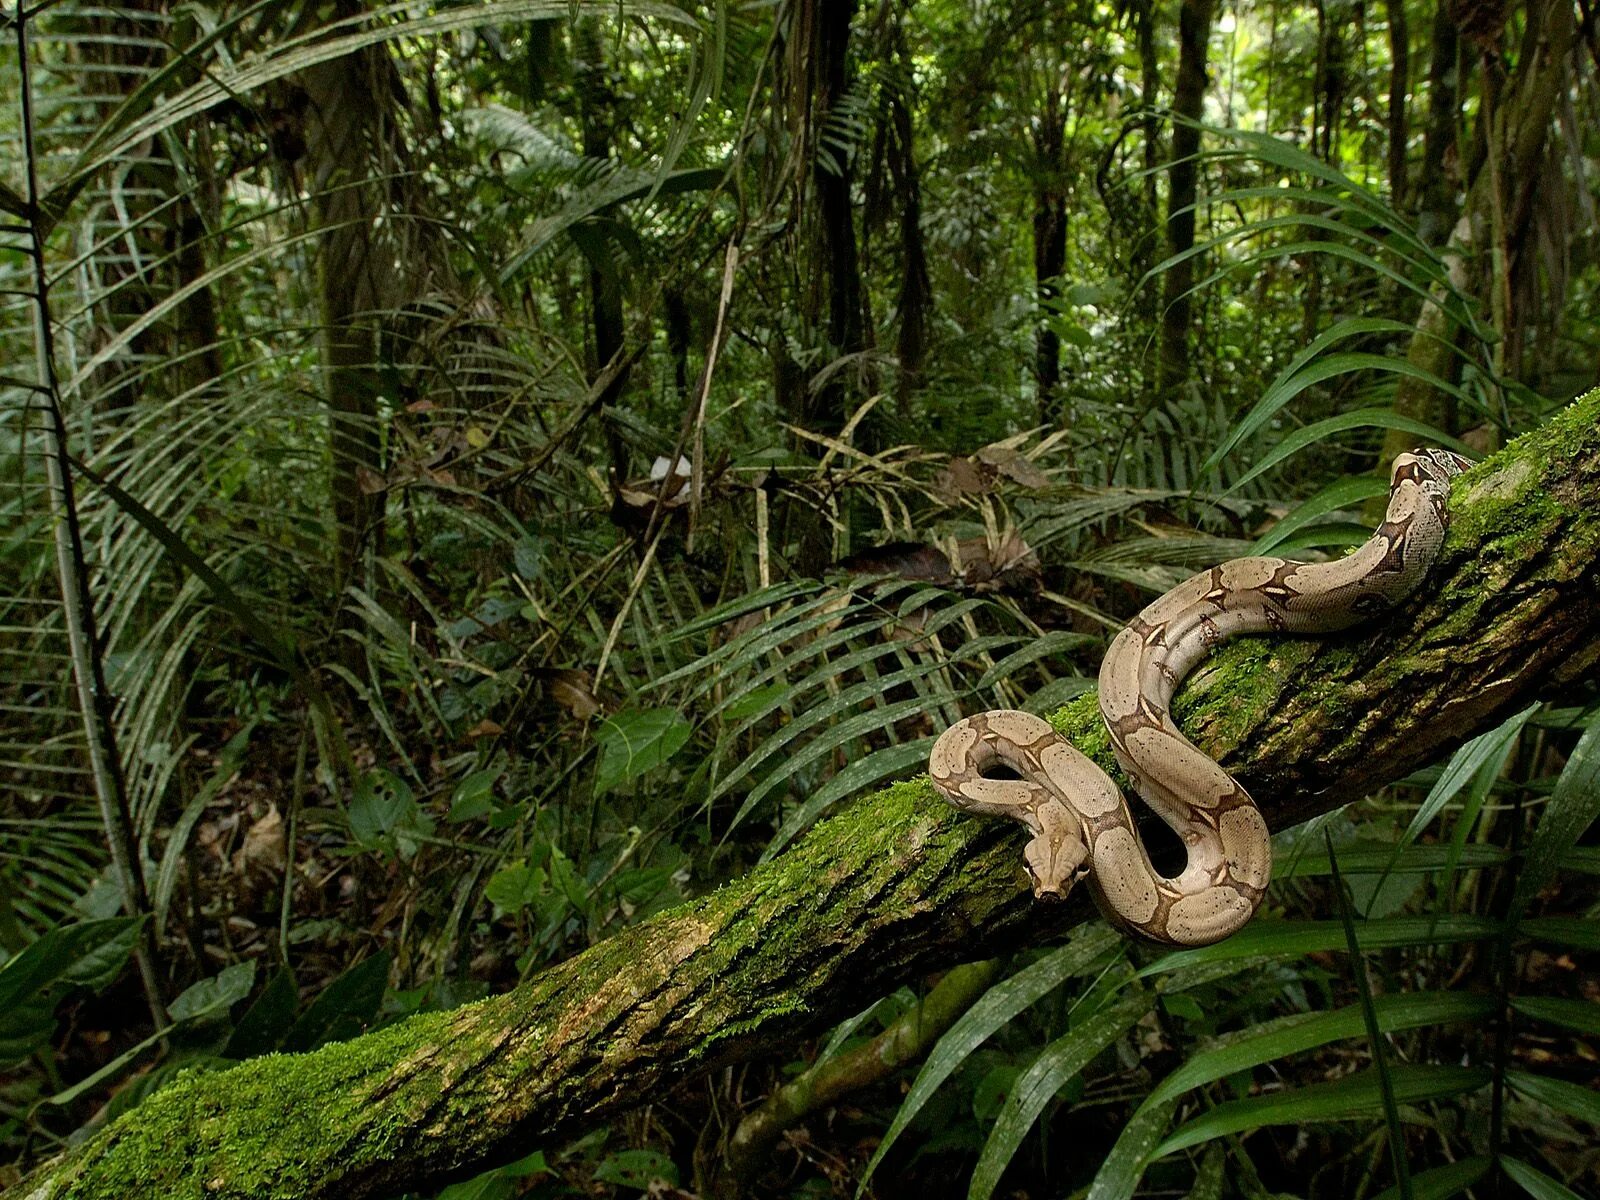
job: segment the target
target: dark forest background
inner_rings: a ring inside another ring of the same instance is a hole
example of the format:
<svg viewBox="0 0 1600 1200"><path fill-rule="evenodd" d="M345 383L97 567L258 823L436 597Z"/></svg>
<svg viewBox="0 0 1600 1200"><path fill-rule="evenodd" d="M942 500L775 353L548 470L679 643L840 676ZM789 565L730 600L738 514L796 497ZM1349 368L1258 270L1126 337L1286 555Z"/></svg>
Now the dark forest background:
<svg viewBox="0 0 1600 1200"><path fill-rule="evenodd" d="M963 712L1005 706L1048 712L1089 688L1108 637L1143 604L1193 571L1244 553L1336 554L1364 539L1381 511L1389 458L1419 442L1489 453L1600 379L1600 48L1591 0L999 0L495 1L479 4L5 2L0 34L0 1162L0 1184L172 1079L499 992L620 928L749 870L855 793L921 771L933 736ZM1079 1069L1071 1042L1153 951L1030 952L890 994L825 1038L651 1098L631 1117L441 1193L455 1200L571 1195L870 1195L1299 1197L1594 1196L1600 1188L1600 941L1582 918L1529 945L1494 933L1518 896L1515 855L1545 813L1586 811L1600 785L1600 706L1586 690L1525 713L1401 785L1281 839L1268 912L1293 922L1348 917L1375 949L1362 963L1317 949L1180 977L1150 1015ZM1600 847L1583 843L1543 868L1542 916L1592 916ZM823 1076L843 1085L774 1114L765 1097ZM1334 1010L1381 1019L1382 1060L1362 1024L1324 1020Z"/></svg>

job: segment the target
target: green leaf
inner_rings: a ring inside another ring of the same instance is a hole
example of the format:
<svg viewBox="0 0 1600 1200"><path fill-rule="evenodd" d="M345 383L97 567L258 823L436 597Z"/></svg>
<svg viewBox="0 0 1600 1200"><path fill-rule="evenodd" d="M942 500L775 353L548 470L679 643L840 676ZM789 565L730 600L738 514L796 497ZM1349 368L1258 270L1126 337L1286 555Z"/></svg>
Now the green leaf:
<svg viewBox="0 0 1600 1200"><path fill-rule="evenodd" d="M1415 434L1427 444L1447 447L1464 454L1471 453L1470 447L1430 424L1402 415L1390 409L1365 408L1340 414L1314 422L1284 437L1249 470L1234 482L1230 490L1241 488L1287 458L1336 434L1355 429L1373 428L1396 429Z"/></svg>
<svg viewBox="0 0 1600 1200"><path fill-rule="evenodd" d="M227 967L217 975L191 985L168 1005L168 1013L175 1022L190 1022L226 1015L232 1005L245 998L253 988L256 972L256 961L248 960Z"/></svg>
<svg viewBox="0 0 1600 1200"><path fill-rule="evenodd" d="M1142 978L1198 964L1256 956L1284 957L1346 951L1344 931L1339 921L1256 920L1227 939L1211 946L1169 952L1139 971ZM1497 922L1481 917L1454 914L1431 917L1387 917L1358 923L1359 939L1364 949L1445 944L1483 940L1497 935L1501 927Z"/></svg>
<svg viewBox="0 0 1600 1200"><path fill-rule="evenodd" d="M1511 1004L1514 1009L1531 1018L1559 1025L1585 1033L1600 1036L1600 1003L1588 1000L1536 997L1512 997Z"/></svg>
<svg viewBox="0 0 1600 1200"><path fill-rule="evenodd" d="M78 923L49 931L0 966L0 1014L34 996L59 988L74 986L96 991L110 984L121 971L136 946L143 917L118 917Z"/></svg>
<svg viewBox="0 0 1600 1200"><path fill-rule="evenodd" d="M468 774L454 789L447 818L450 823L460 823L488 816L493 810L494 786L501 773L500 768L488 768Z"/></svg>
<svg viewBox="0 0 1600 1200"><path fill-rule="evenodd" d="M1132 1200L1145 1169L1146 1162L1168 1126L1177 1106L1176 1098L1157 1102L1148 1100L1137 1109L1124 1125L1092 1182L1086 1200Z"/></svg>
<svg viewBox="0 0 1600 1200"><path fill-rule="evenodd" d="M765 711L767 707L790 690L787 684L780 681L755 688L740 694L723 707L721 714L725 720L736 722Z"/></svg>
<svg viewBox="0 0 1600 1200"><path fill-rule="evenodd" d="M1158 1158L1216 1138L1270 1125L1295 1124L1363 1117L1381 1112L1384 1098L1376 1072L1368 1070L1342 1079L1225 1102L1182 1126L1158 1146L1152 1157ZM1396 1102L1405 1105L1446 1098L1478 1089L1488 1083L1492 1073L1482 1068L1422 1065L1397 1065L1389 1070Z"/></svg>
<svg viewBox="0 0 1600 1200"><path fill-rule="evenodd" d="M1507 1083L1520 1094L1570 1116L1600 1128L1600 1094L1591 1087L1516 1070L1508 1070L1506 1076Z"/></svg>
<svg viewBox="0 0 1600 1200"><path fill-rule="evenodd" d="M1521 1187L1534 1200L1583 1200L1577 1193L1565 1185L1517 1159L1502 1155L1498 1162L1506 1176Z"/></svg>
<svg viewBox="0 0 1600 1200"><path fill-rule="evenodd" d="M1023 668L1051 655L1067 655L1092 645L1102 644L1100 638L1090 634L1065 631L1053 631L1036 638L1030 638L1023 647L998 660L982 675L974 686L975 691L980 692L1012 677Z"/></svg>
<svg viewBox="0 0 1600 1200"><path fill-rule="evenodd" d="M375 848L383 844L384 839L399 826L415 802L411 787L402 779L386 769L373 769L364 773L356 785L349 807L349 822L353 836L365 848Z"/></svg>
<svg viewBox="0 0 1600 1200"><path fill-rule="evenodd" d="M596 741L600 748L600 758L595 779L594 792L597 798L637 778L669 759L688 741L691 731L690 723L672 708L652 708L625 710L605 719L596 730Z"/></svg>
<svg viewBox="0 0 1600 1200"><path fill-rule="evenodd" d="M1210 1047L1195 1052L1156 1086L1145 1103L1152 1104L1180 1098L1184 1093L1235 1074L1336 1041L1361 1037L1366 1027L1359 1002L1333 1011L1291 1014L1225 1036ZM1373 1005L1383 1029L1390 1031L1487 1019L1494 1012L1493 997L1454 992L1394 993L1374 998Z"/></svg>
<svg viewBox="0 0 1600 1200"><path fill-rule="evenodd" d="M308 1007L283 1040L283 1051L291 1053L307 1051L330 1042L346 1040L362 1032L377 1013L386 989L391 957L386 950L355 964L327 986Z"/></svg>
<svg viewBox="0 0 1600 1200"><path fill-rule="evenodd" d="M1448 1200L1464 1191L1484 1176L1495 1161L1487 1156L1476 1156L1417 1173L1411 1179L1411 1200ZM1372 1198L1372 1200L1403 1200L1398 1185L1387 1189Z"/></svg>
<svg viewBox="0 0 1600 1200"><path fill-rule="evenodd" d="M353 837L363 849L395 853L408 859L417 849L417 836L431 836L435 821L420 808L409 784L397 775L380 767L365 771L357 782L348 809L348 817Z"/></svg>
<svg viewBox="0 0 1600 1200"><path fill-rule="evenodd" d="M1542 917L1521 920L1518 927L1519 931L1526 936L1540 940L1550 941L1577 949L1600 950L1600 928L1592 919L1581 917Z"/></svg>
<svg viewBox="0 0 1600 1200"><path fill-rule="evenodd" d="M598 1165L593 1174L593 1180L643 1190L649 1189L653 1181L662 1180L676 1188L679 1178L676 1166L669 1157L658 1151L646 1149L630 1149L611 1154Z"/></svg>
<svg viewBox="0 0 1600 1200"><path fill-rule="evenodd" d="M0 966L0 1063L20 1062L49 1039L55 1027L54 1007L69 989L81 987L95 992L110 984L121 972L137 944L143 918L118 917L79 923L50 930Z"/></svg>
<svg viewBox="0 0 1600 1200"><path fill-rule="evenodd" d="M514 914L534 903L544 891L547 878L542 868L523 862L502 867L493 874L485 887L485 895L502 913Z"/></svg>
<svg viewBox="0 0 1600 1200"><path fill-rule="evenodd" d="M1124 945L1124 939L1107 927L1098 923L1081 929L1069 942L992 987L951 1026L932 1049L864 1171L856 1196L863 1195L873 1172L894 1143L942 1085L977 1048L1005 1024L1074 975L1083 971L1105 954Z"/></svg>
<svg viewBox="0 0 1600 1200"><path fill-rule="evenodd" d="M275 1050L293 1025L298 1005L298 990L293 973L288 967L280 967L271 977L256 1000L240 1018L223 1051L224 1057L243 1060Z"/></svg>
<svg viewBox="0 0 1600 1200"><path fill-rule="evenodd" d="M1456 751L1420 806L1400 841L1401 846L1410 845L1432 823L1439 813L1487 763L1497 760L1503 763L1524 727L1539 707L1534 705L1509 718L1496 728L1467 742Z"/></svg>
<svg viewBox="0 0 1600 1200"><path fill-rule="evenodd" d="M1141 989L1112 1003L1045 1047L1014 1085L980 1155L969 1186L969 1200L989 1200L1017 1150L1044 1109L1060 1090L1101 1052L1154 1008L1157 997L1153 990Z"/></svg>
<svg viewBox="0 0 1600 1200"><path fill-rule="evenodd" d="M1453 855L1449 845L1425 843L1406 846L1397 853L1393 842L1360 841L1336 847L1340 870L1345 876L1429 873L1440 871L1452 863L1471 868L1483 868L1503 865L1510 860L1510 854L1503 848L1491 845L1473 844L1463 847L1460 855ZM1321 850L1296 850L1284 863L1273 863L1273 879L1318 877L1332 874L1328 854Z"/></svg>
<svg viewBox="0 0 1600 1200"><path fill-rule="evenodd" d="M1272 526L1250 549L1250 555L1266 555L1297 532L1331 513L1357 507L1367 500L1387 493L1389 489L1384 481L1371 474L1338 480L1303 502L1290 513Z"/></svg>
<svg viewBox="0 0 1600 1200"><path fill-rule="evenodd" d="M1398 333L1410 329L1388 318L1348 318L1337 323L1319 335L1293 358L1278 375L1263 396L1208 458L1201 468L1202 473L1214 470L1236 446L1271 420L1283 406L1309 384L1294 386L1302 370L1337 342L1354 337L1365 337L1375 333Z"/></svg>
<svg viewBox="0 0 1600 1200"><path fill-rule="evenodd" d="M1559 778L1530 841L1516 884L1511 904L1512 918L1526 911L1534 898L1552 877L1562 859L1600 814L1600 712L1597 712L1574 748Z"/></svg>

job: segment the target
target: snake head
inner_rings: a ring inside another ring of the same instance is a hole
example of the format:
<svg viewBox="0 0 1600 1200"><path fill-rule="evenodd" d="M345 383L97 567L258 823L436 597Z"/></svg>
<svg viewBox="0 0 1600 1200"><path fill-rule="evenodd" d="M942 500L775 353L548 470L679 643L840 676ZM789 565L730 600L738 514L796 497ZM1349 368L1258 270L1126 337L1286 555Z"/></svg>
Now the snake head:
<svg viewBox="0 0 1600 1200"><path fill-rule="evenodd" d="M1075 884L1088 874L1090 864L1087 846L1078 832L1071 829L1054 829L1042 832L1029 841L1024 850L1024 861L1037 900L1063 901Z"/></svg>

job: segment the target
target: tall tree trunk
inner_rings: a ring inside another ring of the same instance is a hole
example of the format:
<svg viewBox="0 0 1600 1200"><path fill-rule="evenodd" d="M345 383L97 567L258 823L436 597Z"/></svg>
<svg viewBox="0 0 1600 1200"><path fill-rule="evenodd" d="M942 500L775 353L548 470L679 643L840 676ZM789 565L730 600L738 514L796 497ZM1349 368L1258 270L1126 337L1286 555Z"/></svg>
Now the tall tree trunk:
<svg viewBox="0 0 1600 1200"><path fill-rule="evenodd" d="M615 102L597 21L587 19L578 30L577 86L583 155L591 159L608 162L612 156L612 121ZM589 264L588 277L593 348L590 380L592 384L623 348L625 320L620 272L613 256L614 246L602 236L595 235L582 238ZM622 371L609 382L599 403L614 475L619 480L627 478L629 465L619 426L607 411L621 397L630 372Z"/></svg>
<svg viewBox="0 0 1600 1200"><path fill-rule="evenodd" d="M427 1014L309 1054L263 1057L226 1073L188 1073L9 1191L2 1200L78 1195L140 1200L204 1194L217 1200L365 1199L469 1175L664 1096L673 1084L718 1066L783 1049L920 974L1059 935L1091 915L1085 899L1054 907L1033 904L1019 869L1020 835L1009 823L971 819L938 802L925 782L904 782L859 800L777 859L706 897L660 914L543 973L510 993L448 1012ZM1358 636L1231 644L1181 692L1176 712L1187 731L1251 790L1275 830L1333 809L1421 766L1542 697L1560 694L1600 664L1600 509L1585 500L1600 492L1600 389L1454 485L1451 533L1421 598ZM1057 727L1084 745L1106 746L1092 694L1057 714ZM1502 582L1516 580L1515 603Z"/></svg>
<svg viewBox="0 0 1600 1200"><path fill-rule="evenodd" d="M1176 119L1172 134L1167 221L1168 255L1188 252L1194 245L1198 168L1195 158L1200 144L1199 122L1207 84L1207 55L1215 0L1181 0L1179 15L1179 58L1172 109ZM1194 260L1186 259L1166 271L1165 304L1162 322L1160 388L1163 394L1183 385L1190 373L1189 342L1192 308L1189 293L1194 281Z"/></svg>
<svg viewBox="0 0 1600 1200"><path fill-rule="evenodd" d="M1157 229L1159 211L1158 174L1161 152L1159 102L1160 86L1159 59L1156 42L1156 0L1135 0L1136 39L1141 70L1141 103L1145 111L1140 120L1143 138L1143 176L1141 189L1148 229L1136 244L1133 260L1133 280L1142 280L1159 260L1160 242ZM1158 299L1153 288L1139 288L1135 299L1141 318L1154 325L1159 309Z"/></svg>
<svg viewBox="0 0 1600 1200"><path fill-rule="evenodd" d="M1500 99L1490 107L1497 116L1486 134L1486 161L1472 180L1462 212L1444 251L1454 288L1471 296L1481 295L1483 287L1497 287L1496 279L1474 278L1468 267L1473 257L1499 244L1520 244L1532 212L1532 199L1549 127L1567 79L1567 65L1577 29L1572 0L1538 0L1529 15L1528 34L1513 77L1501 85L1489 84L1489 72L1484 72L1485 85ZM1455 376L1460 364L1453 348L1457 330L1446 308L1447 290L1440 284L1423 304L1406 356L1411 365L1447 381ZM1448 427L1452 424L1450 398L1425 379L1407 375L1397 382L1393 406L1401 415ZM1409 448L1416 437L1395 429L1386 436L1382 452L1383 465Z"/></svg>
<svg viewBox="0 0 1600 1200"><path fill-rule="evenodd" d="M1410 71L1409 28L1405 0L1386 0L1386 8L1391 65L1387 115L1388 133L1388 168L1391 204L1398 211L1404 211L1408 187L1407 173L1409 132L1407 113Z"/></svg>
<svg viewBox="0 0 1600 1200"><path fill-rule="evenodd" d="M862 284L852 195L853 157L842 148L832 144L826 131L837 122L837 111L848 90L851 27L857 8L856 0L807 0L815 6L809 62L812 93L812 181L817 204L818 251L827 289L827 342L838 355L857 354L866 347ZM844 372L834 371L822 386L811 390L806 416L812 427L831 433L839 432L847 418L848 397Z"/></svg>
<svg viewBox="0 0 1600 1200"><path fill-rule="evenodd" d="M1432 246L1444 242L1456 220L1456 195L1460 177L1456 151L1459 124L1461 76L1468 67L1461 61L1458 29L1451 10L1451 0L1437 0L1432 30L1432 43L1428 73L1428 113L1424 134L1423 159L1416 196L1418 233Z"/></svg>
<svg viewBox="0 0 1600 1200"><path fill-rule="evenodd" d="M927 324L932 301L925 245L921 224L921 179L915 151L914 104L915 79L912 60L901 23L897 19L893 35L900 80L890 99L891 137L887 161L900 203L899 223L901 279L897 299L898 328L896 350L899 369L896 388L897 407L902 417L910 417L912 395L922 386Z"/></svg>
<svg viewBox="0 0 1600 1200"><path fill-rule="evenodd" d="M330 498L336 527L333 565L338 588L359 580L363 551L381 531L386 498L378 416L379 376L377 365L380 310L396 299L393 261L381 245L378 227L388 208L380 176L383 110L393 101L393 86L381 46L312 67L298 79L308 101L305 140L312 218L318 231L317 289L322 331L323 384L330 413ZM357 11L351 0L342 0L338 15L347 18Z"/></svg>
<svg viewBox="0 0 1600 1200"><path fill-rule="evenodd" d="M1065 122L1060 93L1051 79L1045 90L1044 104L1036 119L1033 140L1033 255L1036 293L1039 310L1035 336L1035 367L1038 420L1045 423L1054 419L1052 411L1060 378L1060 339L1054 328L1054 303L1060 296L1059 280L1064 270L1067 233L1067 213L1063 174Z"/></svg>

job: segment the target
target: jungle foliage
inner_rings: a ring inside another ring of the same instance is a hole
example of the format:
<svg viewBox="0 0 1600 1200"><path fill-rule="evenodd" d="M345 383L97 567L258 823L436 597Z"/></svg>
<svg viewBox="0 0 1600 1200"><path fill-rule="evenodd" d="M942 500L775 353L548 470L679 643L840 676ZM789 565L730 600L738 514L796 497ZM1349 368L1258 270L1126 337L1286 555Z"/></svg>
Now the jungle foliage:
<svg viewBox="0 0 1600 1200"><path fill-rule="evenodd" d="M1196 570L1244 553L1339 554L1370 531L1393 453L1422 441L1482 455L1546 421L1600 373L1600 49L1593 5L1570 0L1097 3L793 0L772 4L503 0L469 3L0 3L0 1137L0 1187L185 1073L317 1046L494 993L774 857L858 793L919 772L936 733L978 707L1055 711L1090 687L1107 638L1146 601ZM569 1195L990 1195L1319 1197L1580 1196L1600 1190L1600 943L1595 936L1600 690L1581 682L1358 805L1279 836L1272 956L1183 962L1087 928L1065 944L973 964L878 998L822 1040L649 1097L627 1118L437 1193L452 1200Z"/></svg>

